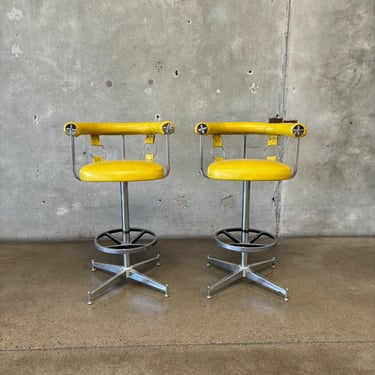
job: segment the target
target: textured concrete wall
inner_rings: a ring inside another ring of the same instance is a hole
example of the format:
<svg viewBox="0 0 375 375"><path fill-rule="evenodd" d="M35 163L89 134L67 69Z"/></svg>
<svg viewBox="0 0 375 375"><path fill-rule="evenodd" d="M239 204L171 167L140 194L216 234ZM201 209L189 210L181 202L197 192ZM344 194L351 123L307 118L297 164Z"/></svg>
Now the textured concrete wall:
<svg viewBox="0 0 375 375"><path fill-rule="evenodd" d="M356 0L323 2L306 0L292 2L289 41L286 112L304 120L309 126L310 132L303 145L301 157L301 170L296 180L283 187L281 232L286 234L329 235L375 235L375 146L373 130L375 123L375 2Z"/></svg>
<svg viewBox="0 0 375 375"><path fill-rule="evenodd" d="M178 130L172 137L172 174L165 180L130 185L132 225L148 227L163 236L187 236L210 235L216 228L239 223L241 212L241 184L206 180L198 174L198 138L193 135L193 125L200 120L264 120L277 113L297 118L309 125L309 134L302 144L300 172L295 179L281 184L253 184L252 223L286 235L327 234L373 234L375 225L370 215L374 213L374 147L370 131L374 117L374 5L373 1L316 1L178 0L126 1L116 0L50 1L2 0L0 4L0 124L1 128L0 239L56 239L89 237L103 230L120 226L119 192L117 184L93 184L77 182L71 174L69 140L61 131L65 121L134 121L168 119L175 121Z"/></svg>

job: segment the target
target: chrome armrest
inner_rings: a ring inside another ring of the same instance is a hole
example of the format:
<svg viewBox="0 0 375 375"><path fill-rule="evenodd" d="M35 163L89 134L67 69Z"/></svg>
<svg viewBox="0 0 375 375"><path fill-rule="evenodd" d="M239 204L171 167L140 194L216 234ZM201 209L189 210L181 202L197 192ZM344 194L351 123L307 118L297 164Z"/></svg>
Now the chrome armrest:
<svg viewBox="0 0 375 375"><path fill-rule="evenodd" d="M170 172L170 168L171 164L170 159L170 142L169 138L170 134L173 134L175 130L174 126L170 123L165 123L162 128L165 136L166 138L165 145L166 143L166 148L167 164L164 175L164 178L168 176Z"/></svg>
<svg viewBox="0 0 375 375"><path fill-rule="evenodd" d="M164 174L164 178L168 176L170 172L170 164L171 166L170 159L170 146L169 137L169 133L168 133L165 135L166 139L166 143L165 141L166 147L166 148L167 164Z"/></svg>
<svg viewBox="0 0 375 375"><path fill-rule="evenodd" d="M306 135L306 127L305 125L294 120L285 121L281 118L270 119L269 123L261 122L200 122L195 125L195 133L200 135L200 173L205 177L207 177L204 166L204 156L203 137L209 135L215 136L228 135L243 135L244 139L243 148L243 153L242 157L246 159L247 134L256 134L272 136L286 136L292 138L296 138L296 146L293 159L291 163L292 174L291 178L295 176L297 172L299 153L300 138Z"/></svg>
<svg viewBox="0 0 375 375"><path fill-rule="evenodd" d="M161 122L127 123L70 123L66 123L64 127L64 131L66 135L70 136L71 142L71 147L73 174L76 179L81 180L77 171L76 162L75 139L77 136L84 135L90 135L93 143L93 137L95 137L95 142L99 142L100 146L99 137L101 135L121 135L123 143L122 147L123 159L125 159L125 143L124 136L128 134L131 135L146 135L146 137L150 135L160 134L166 136L166 152L167 164L165 169L164 178L170 173L170 154L169 135L173 133L175 129L173 122L167 121L163 121ZM98 144L94 143L96 147Z"/></svg>
<svg viewBox="0 0 375 375"><path fill-rule="evenodd" d="M208 177L205 171L204 164L204 137L206 134L208 130L208 126L206 124L202 123L201 123L196 126L196 133L198 133L200 137L200 172L204 177L208 178Z"/></svg>
<svg viewBox="0 0 375 375"><path fill-rule="evenodd" d="M292 168L292 174L291 178L292 178L296 175L298 168L299 151L300 141L300 136L296 136L296 143L297 141L296 149L294 153L294 160Z"/></svg>
<svg viewBox="0 0 375 375"><path fill-rule="evenodd" d="M77 131L77 128L75 124L67 124L65 128L65 134L70 137L71 148L72 162L72 168L74 177L78 180L81 181L79 174L76 170L76 162L75 143L75 135Z"/></svg>

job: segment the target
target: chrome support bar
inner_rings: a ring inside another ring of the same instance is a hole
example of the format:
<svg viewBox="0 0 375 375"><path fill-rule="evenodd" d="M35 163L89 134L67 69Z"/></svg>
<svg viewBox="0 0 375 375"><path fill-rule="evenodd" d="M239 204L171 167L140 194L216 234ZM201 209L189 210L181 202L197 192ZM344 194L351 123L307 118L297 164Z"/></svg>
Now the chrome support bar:
<svg viewBox="0 0 375 375"><path fill-rule="evenodd" d="M73 174L76 179L80 180L79 174L76 171L76 165L75 146L75 136L77 132L77 126L74 124L72 123L67 125L65 129L65 134L70 137L71 148L72 162Z"/></svg>
<svg viewBox="0 0 375 375"><path fill-rule="evenodd" d="M170 157L170 143L169 136L174 133L174 128L171 123L167 123L163 125L163 131L166 138L166 147L167 165L165 171L164 177L166 177L169 175L170 171L170 164L171 166Z"/></svg>
<svg viewBox="0 0 375 375"><path fill-rule="evenodd" d="M250 202L250 181L243 181L242 208L242 225L241 242L243 243L247 243L249 239L249 224Z"/></svg>
<svg viewBox="0 0 375 375"><path fill-rule="evenodd" d="M200 140L200 172L204 177L208 178L207 174L205 173L204 166L204 136L202 133L199 138Z"/></svg>
<svg viewBox="0 0 375 375"><path fill-rule="evenodd" d="M297 144L296 146L295 157L292 170L292 174L291 178L292 178L296 175L298 167L299 152L300 144L300 138L301 137L297 136L297 141L296 139Z"/></svg>
<svg viewBox="0 0 375 375"><path fill-rule="evenodd" d="M170 171L170 164L171 166L170 157L170 146L169 133L166 133L165 138L166 136L166 149L167 161L167 165L165 170L164 177L167 177L169 175Z"/></svg>
<svg viewBox="0 0 375 375"><path fill-rule="evenodd" d="M71 146L72 162L72 166L73 174L76 179L80 181L81 180L79 174L76 170L76 162L75 145L75 136L73 135L70 136Z"/></svg>

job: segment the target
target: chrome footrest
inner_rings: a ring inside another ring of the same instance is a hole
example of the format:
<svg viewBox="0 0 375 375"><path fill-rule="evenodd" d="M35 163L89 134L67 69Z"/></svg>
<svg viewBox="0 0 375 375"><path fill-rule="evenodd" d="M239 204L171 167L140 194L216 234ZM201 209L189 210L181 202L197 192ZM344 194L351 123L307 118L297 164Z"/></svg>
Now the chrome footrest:
<svg viewBox="0 0 375 375"><path fill-rule="evenodd" d="M218 246L219 246L228 250L247 253L264 251L270 249L276 245L276 237L269 233L264 231L250 228L246 231L243 231L242 228L229 228L227 229L222 229L218 231L214 234L214 238ZM249 239L245 242L242 242L242 239L244 232L246 237Z"/></svg>
<svg viewBox="0 0 375 375"><path fill-rule="evenodd" d="M94 243L96 249L103 252L113 254L130 254L139 252L143 251L148 248L155 245L157 242L157 237L154 232L145 229L137 228L130 228L128 233L129 241L125 242L123 240L123 231L120 227L120 229L115 229L104 232L95 238Z"/></svg>

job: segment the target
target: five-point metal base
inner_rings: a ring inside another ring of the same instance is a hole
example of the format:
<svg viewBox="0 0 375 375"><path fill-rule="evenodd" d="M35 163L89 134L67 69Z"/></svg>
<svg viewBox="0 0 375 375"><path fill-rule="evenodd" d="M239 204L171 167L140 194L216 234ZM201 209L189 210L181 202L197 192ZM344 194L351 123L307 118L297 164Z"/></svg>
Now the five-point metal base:
<svg viewBox="0 0 375 375"><path fill-rule="evenodd" d="M211 298L214 293L240 279L246 278L258 284L283 296L285 301L288 301L288 290L280 287L266 279L254 271L266 268L269 266L273 268L275 267L275 262L276 258L274 257L268 260L263 261L247 265L237 264L225 261L208 256L207 263L208 266L212 265L231 272L223 278L218 281L207 288L207 299Z"/></svg>

